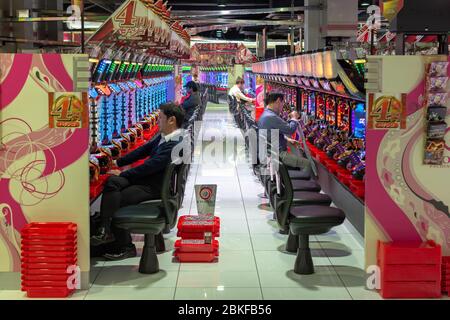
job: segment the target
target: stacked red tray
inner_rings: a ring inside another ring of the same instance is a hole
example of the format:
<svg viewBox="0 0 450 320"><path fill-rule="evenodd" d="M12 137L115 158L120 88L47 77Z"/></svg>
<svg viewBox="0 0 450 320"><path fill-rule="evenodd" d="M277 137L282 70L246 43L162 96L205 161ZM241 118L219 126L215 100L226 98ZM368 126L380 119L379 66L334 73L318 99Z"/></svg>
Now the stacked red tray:
<svg viewBox="0 0 450 320"><path fill-rule="evenodd" d="M446 295L450 295L450 256L447 256L442 258L442 292L448 294Z"/></svg>
<svg viewBox="0 0 450 320"><path fill-rule="evenodd" d="M211 241L211 243L206 243L204 239L182 239L176 241L175 245L175 249L174 256L177 257L180 262L213 262L219 254L219 242L216 240Z"/></svg>
<svg viewBox="0 0 450 320"><path fill-rule="evenodd" d="M72 280L73 267L77 265L77 225L72 223L52 223L31 223L24 227L21 233L21 255L22 291L26 291L28 297L42 298L46 297L53 298L62 298L67 297L75 290Z"/></svg>
<svg viewBox="0 0 450 320"><path fill-rule="evenodd" d="M186 239L203 239L205 232L211 232L213 237L220 237L220 218L211 216L212 217L206 216L188 215L186 216L180 216L177 227L178 231L177 236Z"/></svg>
<svg viewBox="0 0 450 320"><path fill-rule="evenodd" d="M380 293L383 298L436 298L441 296L441 247L431 241L422 243L412 242L392 242L386 243L378 241L378 265L381 270L381 289Z"/></svg>
<svg viewBox="0 0 450 320"><path fill-rule="evenodd" d="M174 255L181 262L213 262L219 254L219 242L215 238L220 236L220 217L208 216L188 215L186 216L180 216L178 223L178 231L177 235L183 239L181 239L176 241Z"/></svg>

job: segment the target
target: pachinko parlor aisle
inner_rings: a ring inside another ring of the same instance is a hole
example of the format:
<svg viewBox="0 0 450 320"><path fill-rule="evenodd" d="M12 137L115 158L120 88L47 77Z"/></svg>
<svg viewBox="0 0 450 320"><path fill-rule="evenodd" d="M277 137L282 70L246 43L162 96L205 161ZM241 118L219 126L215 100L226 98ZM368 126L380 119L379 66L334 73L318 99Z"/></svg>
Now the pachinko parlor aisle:
<svg viewBox="0 0 450 320"><path fill-rule="evenodd" d="M61 1L59 8L46 4L44 8L14 0L0 4L0 30L8 30L8 35L0 33L0 300L182 300L181 307L166 312L185 316L202 309L194 309L193 300L258 301L258 314L267 316L280 310L275 300L368 300L413 299L448 300L450 285L450 195L446 186L450 178L449 115L450 69L448 21L430 13L421 1L311 0L273 3L220 1L216 3L154 0L76 1ZM66 20L60 8L76 14L76 7L83 11L82 23ZM371 25L370 14L375 7L382 16L382 24ZM429 0L439 12L449 12L443 2Z"/></svg>

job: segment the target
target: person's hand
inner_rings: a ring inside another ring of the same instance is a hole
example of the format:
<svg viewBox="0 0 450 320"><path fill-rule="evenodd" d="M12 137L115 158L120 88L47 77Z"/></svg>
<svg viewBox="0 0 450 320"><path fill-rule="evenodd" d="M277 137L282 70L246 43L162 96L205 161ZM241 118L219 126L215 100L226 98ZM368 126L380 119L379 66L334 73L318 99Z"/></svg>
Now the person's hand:
<svg viewBox="0 0 450 320"><path fill-rule="evenodd" d="M111 170L110 170L106 173L108 174L116 176L119 176L121 173L121 171L117 169L113 169Z"/></svg>
<svg viewBox="0 0 450 320"><path fill-rule="evenodd" d="M117 160L113 160L112 163L112 168L118 168Z"/></svg>
<svg viewBox="0 0 450 320"><path fill-rule="evenodd" d="M300 120L300 116L298 112L296 111L294 111L290 113L289 116L290 119L299 120Z"/></svg>
<svg viewBox="0 0 450 320"><path fill-rule="evenodd" d="M301 143L298 141L294 139L287 137L286 136L287 141L293 145L293 146L297 147L301 146Z"/></svg>

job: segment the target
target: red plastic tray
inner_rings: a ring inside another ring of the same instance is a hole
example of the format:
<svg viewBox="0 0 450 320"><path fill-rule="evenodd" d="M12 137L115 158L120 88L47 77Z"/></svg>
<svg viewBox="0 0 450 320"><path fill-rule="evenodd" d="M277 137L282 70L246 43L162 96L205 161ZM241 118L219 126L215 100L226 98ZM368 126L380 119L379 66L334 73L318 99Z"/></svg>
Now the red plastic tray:
<svg viewBox="0 0 450 320"><path fill-rule="evenodd" d="M67 287L67 280L53 281L47 281L41 280L43 281L22 281L22 288L26 288L25 289L32 287Z"/></svg>
<svg viewBox="0 0 450 320"><path fill-rule="evenodd" d="M77 225L73 223L69 222L33 222L23 227L22 232L30 233L35 234L33 233L44 234L65 234L70 233L72 234L77 232Z"/></svg>
<svg viewBox="0 0 450 320"><path fill-rule="evenodd" d="M382 274L382 281L435 281L437 282L441 280L440 269L439 265L416 265L410 264L408 265L388 265L384 266Z"/></svg>
<svg viewBox="0 0 450 320"><path fill-rule="evenodd" d="M205 244L203 239L183 239L181 240L177 240L174 245L177 251L181 253L190 253L188 252L195 253L201 252L204 253L213 253L218 251L219 247L219 243L216 239L210 244Z"/></svg>
<svg viewBox="0 0 450 320"><path fill-rule="evenodd" d="M197 233L197 235L187 235L187 238L192 239L199 239L204 237L204 232L212 232L214 237L218 237L220 232L220 217L206 218L194 215L190 215L180 217L177 227L178 231L180 237L185 238L182 234L186 234Z"/></svg>
<svg viewBox="0 0 450 320"><path fill-rule="evenodd" d="M378 257L379 263L384 265L389 264L413 264L418 265L423 264L430 265L441 264L441 247L432 241L422 243L412 242L387 242L387 243L379 241L378 244Z"/></svg>
<svg viewBox="0 0 450 320"><path fill-rule="evenodd" d="M441 297L441 288L439 282L411 282L383 282L380 293L383 298L436 298Z"/></svg>
<svg viewBox="0 0 450 320"><path fill-rule="evenodd" d="M178 230L177 234L177 238L178 237L185 239L204 239L204 232L186 232ZM220 235L219 231L213 233L213 237L216 238L220 237Z"/></svg>
<svg viewBox="0 0 450 320"><path fill-rule="evenodd" d="M71 275L69 274L65 274L67 275L23 275L21 278L22 281L67 281Z"/></svg>
<svg viewBox="0 0 450 320"><path fill-rule="evenodd" d="M22 257L43 257L41 258L48 257L67 257L71 258L72 257L76 257L76 251L27 251L22 251Z"/></svg>
<svg viewBox="0 0 450 320"><path fill-rule="evenodd" d="M22 269L66 269L70 266L72 265L76 265L77 261L74 262L76 263L22 263L22 266L21 264Z"/></svg>
<svg viewBox="0 0 450 320"><path fill-rule="evenodd" d="M55 288L52 287L48 288L27 288L26 290L22 290L27 292L27 297L32 298L65 298L72 294L74 290L66 288Z"/></svg>
<svg viewBox="0 0 450 320"><path fill-rule="evenodd" d="M67 246L59 246L39 245L30 245L22 243L22 251L29 252L34 252L38 251L45 252L76 252L77 247L76 244Z"/></svg>
<svg viewBox="0 0 450 320"><path fill-rule="evenodd" d="M25 264L44 263L64 263L73 264L77 262L77 258L75 255L71 257L27 257L23 256L21 261Z"/></svg>
<svg viewBox="0 0 450 320"><path fill-rule="evenodd" d="M65 268L63 269L22 269L22 274L23 276L34 275L67 275L67 269Z"/></svg>
<svg viewBox="0 0 450 320"><path fill-rule="evenodd" d="M26 237L22 237L21 245L33 246L37 245L38 246L50 246L48 247L55 246L74 246L77 244L77 240L75 237L71 239L29 239Z"/></svg>
<svg viewBox="0 0 450 320"><path fill-rule="evenodd" d="M214 262L217 256L218 256L218 252L208 253L185 253L175 250L174 255L180 262Z"/></svg>

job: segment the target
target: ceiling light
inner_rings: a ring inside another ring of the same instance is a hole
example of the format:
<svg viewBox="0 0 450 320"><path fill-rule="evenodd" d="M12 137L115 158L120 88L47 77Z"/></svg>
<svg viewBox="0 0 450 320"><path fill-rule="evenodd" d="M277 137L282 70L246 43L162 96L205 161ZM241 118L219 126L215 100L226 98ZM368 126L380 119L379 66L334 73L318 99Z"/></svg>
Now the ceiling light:
<svg viewBox="0 0 450 320"><path fill-rule="evenodd" d="M366 6L369 6L371 4L367 2L364 2L360 5L364 7Z"/></svg>
<svg viewBox="0 0 450 320"><path fill-rule="evenodd" d="M226 7L226 0L218 0L217 2L217 6L222 7Z"/></svg>

